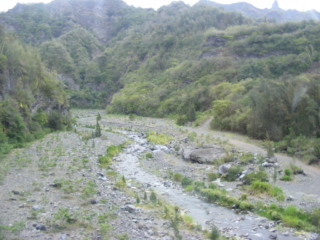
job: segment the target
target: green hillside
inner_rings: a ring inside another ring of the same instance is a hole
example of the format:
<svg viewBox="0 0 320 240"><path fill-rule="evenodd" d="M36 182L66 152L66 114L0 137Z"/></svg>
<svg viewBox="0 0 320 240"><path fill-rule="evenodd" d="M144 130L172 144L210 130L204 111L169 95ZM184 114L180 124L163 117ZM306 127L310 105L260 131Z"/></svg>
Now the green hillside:
<svg viewBox="0 0 320 240"><path fill-rule="evenodd" d="M319 23L311 20L299 22L273 23L260 23L235 12L226 12L219 8L202 4L191 7L181 2L175 2L158 10L129 7L121 0L101 0L89 1L57 0L47 5L43 4L20 5L6 13L2 14L2 23L9 29L13 29L24 42L36 45L43 62L64 84L72 107L101 108L107 107L107 112L159 117L174 117L178 124L197 121L204 116L214 116L212 127L218 129L236 131L261 139L281 140L287 136L319 137L319 102L318 91L320 39ZM49 34L44 34L40 28L46 24Z"/></svg>
<svg viewBox="0 0 320 240"><path fill-rule="evenodd" d="M52 130L60 130L64 129L70 124L68 102L61 83L54 75L47 70L42 62L38 52L35 48L23 45L10 34L5 33L4 29L0 27L0 156L8 151L13 147L20 147L25 143L41 137Z"/></svg>

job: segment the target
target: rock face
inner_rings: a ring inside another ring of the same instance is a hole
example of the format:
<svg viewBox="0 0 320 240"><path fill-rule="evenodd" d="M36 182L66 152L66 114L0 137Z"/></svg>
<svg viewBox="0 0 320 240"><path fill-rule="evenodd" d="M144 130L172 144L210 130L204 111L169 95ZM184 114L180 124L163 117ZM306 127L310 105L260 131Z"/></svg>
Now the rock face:
<svg viewBox="0 0 320 240"><path fill-rule="evenodd" d="M213 164L213 161L222 157L225 155L224 149L222 147L215 145L206 145L201 148L198 149L190 147L186 147L182 149L181 154L184 160L187 160L203 164Z"/></svg>

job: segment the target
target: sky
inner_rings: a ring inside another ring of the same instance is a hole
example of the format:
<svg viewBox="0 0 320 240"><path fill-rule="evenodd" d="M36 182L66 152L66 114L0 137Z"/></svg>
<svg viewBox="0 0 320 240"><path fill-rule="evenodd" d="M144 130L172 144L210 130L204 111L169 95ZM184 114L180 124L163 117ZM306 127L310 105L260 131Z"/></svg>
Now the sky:
<svg viewBox="0 0 320 240"><path fill-rule="evenodd" d="M285 9L296 9L300 11L305 11L309 10L314 9L320 12L320 0L278 0L280 8ZM162 6L170 4L171 0L123 0L129 5L136 6L134 7L151 8L157 9ZM272 4L274 0L216 0L211 0L220 3L228 4L238 2L246 2L250 3L256 7L261 9L266 8L271 8ZM42 2L47 3L53 0L0 0L0 12L6 11L14 7L18 2L23 3L31 3ZM198 2L198 0L182 0L187 4L192 5Z"/></svg>

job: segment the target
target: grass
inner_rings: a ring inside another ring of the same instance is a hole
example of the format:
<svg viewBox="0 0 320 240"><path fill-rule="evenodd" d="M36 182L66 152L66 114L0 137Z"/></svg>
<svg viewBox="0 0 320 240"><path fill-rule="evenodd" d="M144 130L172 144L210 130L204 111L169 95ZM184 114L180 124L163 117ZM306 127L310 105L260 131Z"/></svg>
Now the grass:
<svg viewBox="0 0 320 240"><path fill-rule="evenodd" d="M173 140L173 137L171 137L165 134L161 133L157 133L153 131L150 131L147 135L147 140L152 143L155 144L163 145L167 144L170 140Z"/></svg>
<svg viewBox="0 0 320 240"><path fill-rule="evenodd" d="M117 156L122 150L122 149L125 145L126 144L122 144L115 146L116 145L112 145L108 147L105 155L103 156L98 157L98 162L100 163L100 167L105 168L107 168L112 162L112 158Z"/></svg>
<svg viewBox="0 0 320 240"><path fill-rule="evenodd" d="M284 170L284 174L285 175L281 176L280 180L285 181L293 181L293 178L291 170L287 169Z"/></svg>
<svg viewBox="0 0 320 240"><path fill-rule="evenodd" d="M204 198L208 202L219 204L223 206L231 208L231 207L235 206L244 211L253 211L260 215L272 220L281 220L286 226L304 230L320 232L320 209L315 209L311 212L306 212L301 209L299 209L295 206L291 206L284 208L273 203L268 206L258 202L254 203L247 201L247 194L243 194L239 199L228 195L224 189L220 189L216 184L210 183L207 185L203 182L194 181L190 178L184 177L181 181L181 185L187 190L193 190ZM251 192L257 194L266 194L277 199L277 201L284 201L285 197L281 188L272 185L266 182L263 182L256 180L249 186Z"/></svg>
<svg viewBox="0 0 320 240"><path fill-rule="evenodd" d="M250 192L256 194L266 194L272 197L274 197L279 201L284 201L285 197L284 198L284 194L281 188L274 186L273 187L270 183L258 181L253 181L250 187Z"/></svg>

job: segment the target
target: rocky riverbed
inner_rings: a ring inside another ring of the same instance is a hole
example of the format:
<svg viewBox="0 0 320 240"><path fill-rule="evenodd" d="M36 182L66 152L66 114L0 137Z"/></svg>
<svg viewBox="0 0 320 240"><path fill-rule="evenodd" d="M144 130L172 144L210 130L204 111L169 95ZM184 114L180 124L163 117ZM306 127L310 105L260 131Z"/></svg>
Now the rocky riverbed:
<svg viewBox="0 0 320 240"><path fill-rule="evenodd" d="M0 211L0 224L8 227L1 231L2 239L105 239L170 239L175 236L174 229L168 219L163 218L163 207L153 206L143 199L143 194L154 192L165 203L179 207L181 213L190 215L198 226L192 230L180 223L179 233L183 239L205 239L201 229L210 229L215 224L225 237L240 239L316 239L316 234L300 232L285 227L277 222L273 222L249 212L240 212L213 204L206 203L203 199L191 192L185 192L180 185L172 180L170 173L180 173L194 179L207 181L206 174L218 170L215 165L194 163L182 159L180 148L186 145L196 147L201 143L186 141L187 131L174 126L171 121L152 119L138 119L130 122L127 117L106 116L100 111L102 116L101 125L104 130L100 138L90 139L97 111L74 111L77 123L75 132L64 132L51 134L27 148L16 150L2 162L2 168L9 169L0 186L0 199L2 207ZM308 173L297 177L294 183L280 183L287 196L291 196L295 203L307 209L319 207L320 199L318 189L302 191L306 184L313 184L314 175ZM99 167L98 157L104 155L108 146L124 143L128 142L122 153L115 157L109 171ZM174 136L169 145L151 145L146 139L146 133L151 130ZM220 187L225 189L233 196L240 196L242 191L237 182L221 182ZM230 144L221 138L217 139L208 130L207 135L201 136L202 132L197 134L208 142L224 147ZM116 186L121 176L125 176L127 188L123 189ZM275 201L262 196L261 201ZM152 153L152 158L145 157L146 153ZM138 195L142 202L136 204ZM255 167L248 164L247 168ZM293 191L296 185L298 191ZM254 196L251 201L256 201Z"/></svg>

